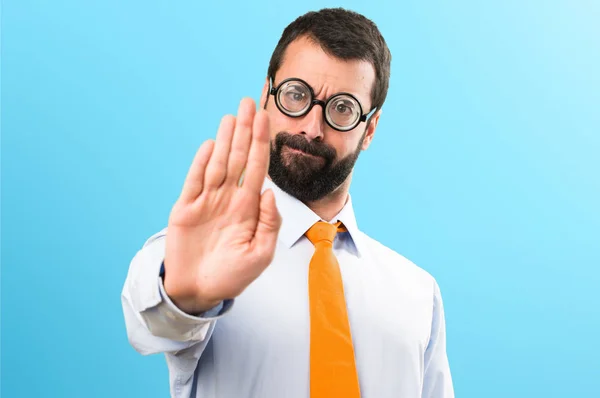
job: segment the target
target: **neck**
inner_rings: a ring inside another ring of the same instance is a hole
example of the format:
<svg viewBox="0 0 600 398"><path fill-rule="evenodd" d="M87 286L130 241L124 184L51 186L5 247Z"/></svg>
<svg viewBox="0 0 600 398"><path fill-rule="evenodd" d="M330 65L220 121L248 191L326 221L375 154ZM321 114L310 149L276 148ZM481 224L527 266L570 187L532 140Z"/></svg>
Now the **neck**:
<svg viewBox="0 0 600 398"><path fill-rule="evenodd" d="M345 181L334 191L325 197L317 201L304 203L308 207L323 220L330 221L340 212L347 202L350 185L353 173L352 171ZM266 178L272 181L271 176L267 174Z"/></svg>
<svg viewBox="0 0 600 398"><path fill-rule="evenodd" d="M330 221L342 210L348 199L348 195L351 177L349 176L345 182L341 184L338 188L324 198L314 202L305 203L309 208L322 219L326 221Z"/></svg>

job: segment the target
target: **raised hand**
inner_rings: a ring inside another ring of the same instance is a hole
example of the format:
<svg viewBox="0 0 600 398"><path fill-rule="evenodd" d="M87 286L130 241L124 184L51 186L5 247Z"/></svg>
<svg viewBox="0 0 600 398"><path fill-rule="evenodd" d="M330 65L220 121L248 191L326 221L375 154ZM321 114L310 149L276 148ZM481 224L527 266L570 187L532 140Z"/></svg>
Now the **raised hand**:
<svg viewBox="0 0 600 398"><path fill-rule="evenodd" d="M166 242L164 287L168 295L179 308L188 313L195 314L211 308L224 299L236 297L263 272L273 259L277 237L281 224L281 218L275 205L275 199L270 189L261 195L262 184L268 172L269 158L269 130L267 114L262 110L257 113L253 99L245 98L240 103L237 118L229 115L223 118L217 133L216 141L208 140L201 145L191 165L180 196L173 207L169 218Z"/></svg>

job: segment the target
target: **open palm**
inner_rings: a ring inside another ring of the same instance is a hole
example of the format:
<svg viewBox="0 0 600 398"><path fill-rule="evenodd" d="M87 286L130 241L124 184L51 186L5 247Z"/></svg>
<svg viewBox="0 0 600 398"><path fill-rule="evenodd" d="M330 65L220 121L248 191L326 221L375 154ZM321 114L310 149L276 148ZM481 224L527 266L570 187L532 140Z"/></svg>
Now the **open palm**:
<svg viewBox="0 0 600 398"><path fill-rule="evenodd" d="M254 100L246 98L241 101L237 118L229 115L223 118L217 134L216 141L208 140L200 147L191 165L180 196L172 209L169 219L166 242L164 287L167 293L182 310L191 313L201 312L212 307L224 299L236 297L253 281L257 278L273 259L277 237L281 223L281 218L276 208L273 193L269 190L261 194L262 185L268 171L269 157L269 136L268 119L264 110L256 113Z"/></svg>

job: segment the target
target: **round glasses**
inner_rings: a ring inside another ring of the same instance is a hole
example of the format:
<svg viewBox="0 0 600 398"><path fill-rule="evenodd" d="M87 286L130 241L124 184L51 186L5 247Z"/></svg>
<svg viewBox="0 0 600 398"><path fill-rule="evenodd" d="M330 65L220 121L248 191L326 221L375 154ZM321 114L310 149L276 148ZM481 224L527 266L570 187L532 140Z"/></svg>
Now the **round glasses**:
<svg viewBox="0 0 600 398"><path fill-rule="evenodd" d="M340 131L349 131L353 129L360 123L366 121L368 117L376 110L374 109L368 114L364 114L359 101L352 95L348 93L338 93L323 101L316 99L312 87L302 80L297 78L290 78L283 81L276 87L271 87L270 94L274 96L276 105L281 112L290 117L297 118L308 114L315 105L321 105L323 112L323 116L327 124L334 129Z"/></svg>

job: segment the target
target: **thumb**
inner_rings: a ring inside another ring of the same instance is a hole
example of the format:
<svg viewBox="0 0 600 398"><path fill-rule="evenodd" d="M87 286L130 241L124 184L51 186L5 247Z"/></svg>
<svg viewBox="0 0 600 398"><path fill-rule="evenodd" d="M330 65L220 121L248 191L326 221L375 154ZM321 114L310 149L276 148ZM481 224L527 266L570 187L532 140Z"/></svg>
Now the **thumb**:
<svg viewBox="0 0 600 398"><path fill-rule="evenodd" d="M281 225L281 217L277 209L274 194L272 190L268 188L261 196L259 210L259 219L253 243L258 251L265 255L274 253L279 230Z"/></svg>

